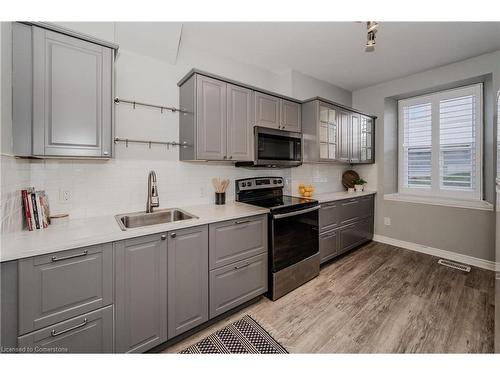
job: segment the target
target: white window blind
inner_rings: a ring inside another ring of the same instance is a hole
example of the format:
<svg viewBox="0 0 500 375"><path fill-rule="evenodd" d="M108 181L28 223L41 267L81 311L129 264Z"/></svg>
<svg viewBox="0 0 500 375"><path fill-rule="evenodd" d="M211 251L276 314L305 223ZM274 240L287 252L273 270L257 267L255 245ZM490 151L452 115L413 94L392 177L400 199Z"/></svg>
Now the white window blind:
<svg viewBox="0 0 500 375"><path fill-rule="evenodd" d="M442 197L477 200L481 199L482 123L482 83L399 101L399 192L404 193Z"/></svg>

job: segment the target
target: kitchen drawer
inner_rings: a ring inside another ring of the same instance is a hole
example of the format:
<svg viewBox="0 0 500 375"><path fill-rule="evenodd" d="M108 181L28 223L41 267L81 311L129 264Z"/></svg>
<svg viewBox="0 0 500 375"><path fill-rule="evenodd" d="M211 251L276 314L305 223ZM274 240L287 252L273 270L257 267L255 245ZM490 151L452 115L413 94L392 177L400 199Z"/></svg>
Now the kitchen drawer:
<svg viewBox="0 0 500 375"><path fill-rule="evenodd" d="M340 225L344 225L356 221L362 217L361 206L360 202L361 202L359 198L352 198L350 199L342 200L338 202L339 204L339 217Z"/></svg>
<svg viewBox="0 0 500 375"><path fill-rule="evenodd" d="M18 265L19 293L19 331L20 335L39 329L111 304L113 300L112 291L113 276L112 257L112 244L107 244L76 249L29 258L19 260Z"/></svg>
<svg viewBox="0 0 500 375"><path fill-rule="evenodd" d="M113 353L113 307L109 306L97 310L33 332L18 338L18 346L24 352L31 353L35 352L46 353Z"/></svg>
<svg viewBox="0 0 500 375"><path fill-rule="evenodd" d="M266 292L268 284L267 260L268 254L261 254L252 258L210 271L210 318L213 318L249 300Z"/></svg>
<svg viewBox="0 0 500 375"><path fill-rule="evenodd" d="M340 211L339 206L339 202L334 201L332 202L322 203L321 206L319 217L320 231L328 230L339 226Z"/></svg>
<svg viewBox="0 0 500 375"><path fill-rule="evenodd" d="M360 217L365 218L365 217L374 216L374 196L372 195L367 195L369 196L364 196L359 198L360 202Z"/></svg>
<svg viewBox="0 0 500 375"><path fill-rule="evenodd" d="M372 216L370 216L348 225L339 229L339 254L349 250L372 239L373 237L373 227L374 225Z"/></svg>
<svg viewBox="0 0 500 375"><path fill-rule="evenodd" d="M240 219L211 224L209 228L209 266L210 270L236 262L262 253L267 252L267 215L261 215L259 216L249 217Z"/></svg>
<svg viewBox="0 0 500 375"><path fill-rule="evenodd" d="M339 238L337 230L332 230L321 234L319 242L320 253L321 263L323 263L331 259L337 255L338 251L338 238Z"/></svg>

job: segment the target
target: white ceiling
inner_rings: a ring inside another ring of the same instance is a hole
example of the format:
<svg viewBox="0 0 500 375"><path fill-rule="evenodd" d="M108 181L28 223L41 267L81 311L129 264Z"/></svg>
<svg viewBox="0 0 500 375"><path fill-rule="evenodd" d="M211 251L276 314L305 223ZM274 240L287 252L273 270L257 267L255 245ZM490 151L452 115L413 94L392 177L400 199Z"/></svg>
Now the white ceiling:
<svg viewBox="0 0 500 375"><path fill-rule="evenodd" d="M369 53L364 52L364 45L366 38L366 27L364 23L350 22L304 23L184 23L182 29L181 48L195 48L216 53L224 57L254 65L277 72L293 69L350 90L361 88L500 49L500 23L460 22L381 22L377 36L377 46L375 52Z"/></svg>

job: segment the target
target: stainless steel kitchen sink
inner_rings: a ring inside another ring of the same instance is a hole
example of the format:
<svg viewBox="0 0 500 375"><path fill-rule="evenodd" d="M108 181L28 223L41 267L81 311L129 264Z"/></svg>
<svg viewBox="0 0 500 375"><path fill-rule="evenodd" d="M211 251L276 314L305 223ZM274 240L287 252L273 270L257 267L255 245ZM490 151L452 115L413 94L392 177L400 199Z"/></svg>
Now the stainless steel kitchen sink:
<svg viewBox="0 0 500 375"><path fill-rule="evenodd" d="M121 229L124 230L152 225L168 223L192 219L197 219L198 217L178 208L168 208L154 211L150 213L142 212L131 213L116 215L115 217Z"/></svg>

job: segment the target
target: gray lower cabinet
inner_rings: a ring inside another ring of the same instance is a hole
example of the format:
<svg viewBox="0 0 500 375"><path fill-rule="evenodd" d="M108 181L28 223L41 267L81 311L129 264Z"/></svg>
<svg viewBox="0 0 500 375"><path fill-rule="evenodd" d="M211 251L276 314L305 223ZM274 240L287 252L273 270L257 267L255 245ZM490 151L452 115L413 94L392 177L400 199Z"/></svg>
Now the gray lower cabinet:
<svg viewBox="0 0 500 375"><path fill-rule="evenodd" d="M268 287L267 276L268 278L267 252L262 254L210 271L210 318L213 318L245 302L266 292Z"/></svg>
<svg viewBox="0 0 500 375"><path fill-rule="evenodd" d="M114 54L113 49L39 27L14 23L13 28L13 56L15 68L13 72L13 105L14 151L20 156L90 157L107 158L112 157L112 119L113 115L112 92Z"/></svg>
<svg viewBox="0 0 500 375"><path fill-rule="evenodd" d="M162 233L153 235L126 240L115 243L115 347L117 353L132 352L143 352L167 340L167 235Z"/></svg>
<svg viewBox="0 0 500 375"><path fill-rule="evenodd" d="M319 219L320 231L325 231L339 226L340 220L339 203L335 201L331 202L323 203L322 202L321 207L319 214Z"/></svg>
<svg viewBox="0 0 500 375"><path fill-rule="evenodd" d="M320 230L319 241L321 260L322 264L347 251L356 247L372 239L373 235L374 224L373 220L374 214L374 195L364 196L323 203L321 203L320 216Z"/></svg>
<svg viewBox="0 0 500 375"><path fill-rule="evenodd" d="M336 229L320 234L319 244L320 252L320 259L321 263L325 262L333 258L338 254L339 248L339 233Z"/></svg>
<svg viewBox="0 0 500 375"><path fill-rule="evenodd" d="M201 324L208 320L208 299L209 295L208 282L208 226L200 226L168 233L168 339L172 338Z"/></svg>
<svg viewBox="0 0 500 375"><path fill-rule="evenodd" d="M261 253L267 251L267 215L260 215L258 216L233 220L210 224L209 229L210 233L209 238L210 245L209 249L209 265L211 270Z"/></svg>
<svg viewBox="0 0 500 375"><path fill-rule="evenodd" d="M24 334L62 321L113 303L113 273L111 244L103 244L94 246L18 260L19 300L19 334Z"/></svg>
<svg viewBox="0 0 500 375"><path fill-rule="evenodd" d="M113 307L109 306L104 308L93 311L30 333L19 337L18 340L18 346L22 352L29 353L113 353Z"/></svg>

